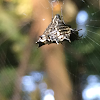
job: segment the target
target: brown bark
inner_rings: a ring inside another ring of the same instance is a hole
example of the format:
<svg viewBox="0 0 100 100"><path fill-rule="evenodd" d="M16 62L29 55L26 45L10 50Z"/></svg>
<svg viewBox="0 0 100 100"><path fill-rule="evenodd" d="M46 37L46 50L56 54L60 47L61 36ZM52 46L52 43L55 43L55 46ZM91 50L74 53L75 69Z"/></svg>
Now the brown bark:
<svg viewBox="0 0 100 100"><path fill-rule="evenodd" d="M46 46L42 49L45 57L45 61L46 69L48 75L50 79L51 85L55 93L55 99L58 100L72 100L72 85L68 74L66 68L65 61L65 57L63 51L63 49L61 45L57 46L59 45L53 44L55 45L50 45L48 46L50 47Z"/></svg>
<svg viewBox="0 0 100 100"><path fill-rule="evenodd" d="M29 34L29 40L27 44L26 45L25 49L23 49L22 59L21 60L18 67L16 76L15 81L14 94L13 92L12 100L21 100L21 83L22 77L26 74L29 61L30 55L31 57L31 53L33 46L33 41L35 33L37 33L38 29L37 31L36 27L32 24Z"/></svg>
<svg viewBox="0 0 100 100"><path fill-rule="evenodd" d="M23 57L18 67L16 80L15 81L14 93L12 99L13 100L21 100L21 95L20 97L21 89L21 82L22 76L24 76L26 72L27 68L30 55L31 51L32 42L30 39L29 42L26 47L26 48L23 53Z"/></svg>

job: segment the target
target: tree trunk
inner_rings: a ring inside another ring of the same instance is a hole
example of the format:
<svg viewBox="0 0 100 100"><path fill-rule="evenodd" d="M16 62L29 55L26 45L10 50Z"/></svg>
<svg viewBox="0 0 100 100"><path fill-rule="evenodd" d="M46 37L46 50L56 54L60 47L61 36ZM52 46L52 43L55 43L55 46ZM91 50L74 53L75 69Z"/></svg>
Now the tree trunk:
<svg viewBox="0 0 100 100"><path fill-rule="evenodd" d="M46 71L50 79L51 85L55 93L55 99L58 100L72 100L72 85L67 71L65 63L65 58L62 46L60 45L59 45L53 44L55 45L50 45L48 46L50 47L46 46L42 49L44 54L45 58Z"/></svg>
<svg viewBox="0 0 100 100"><path fill-rule="evenodd" d="M49 77L50 82L53 90L54 90L55 95L55 99L58 100L72 100L72 86L71 81L69 77L68 73L66 69L65 56L64 57L63 46L61 44L57 45L58 44L49 44L51 45L47 45L40 47L42 48L38 48L42 50L44 59L45 59L45 63L46 71ZM51 9L49 4L46 0L42 0L41 2L37 0L32 1L34 2L34 6L33 6L35 10L35 14L36 13L38 14L37 19L38 25L36 26L40 27L39 34L39 36L43 34L44 31L50 23L51 22L52 14L50 14ZM42 3L42 6L40 6L40 3ZM47 9L45 8L49 7L49 9ZM44 21L41 19L45 19Z"/></svg>
<svg viewBox="0 0 100 100"><path fill-rule="evenodd" d="M36 27L32 24L29 34L29 40L27 44L26 45L25 49L23 49L22 59L21 60L18 67L16 76L15 81L14 94L13 92L12 100L21 100L21 83L22 77L26 74L29 61L30 55L31 57L31 53L33 46L33 41L35 33L37 33Z"/></svg>

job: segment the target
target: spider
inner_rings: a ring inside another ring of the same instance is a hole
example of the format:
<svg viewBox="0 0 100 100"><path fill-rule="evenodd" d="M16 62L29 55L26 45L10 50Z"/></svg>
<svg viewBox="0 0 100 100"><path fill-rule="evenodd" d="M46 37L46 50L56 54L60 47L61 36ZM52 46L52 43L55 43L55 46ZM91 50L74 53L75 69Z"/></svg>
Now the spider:
<svg viewBox="0 0 100 100"><path fill-rule="evenodd" d="M64 20L63 19L62 13L61 11L61 16L58 14L55 15L54 18L52 16L52 21L51 22L46 29L43 34L43 36L42 34L36 43L40 47L46 44L56 43L57 44L61 43L65 40L69 42L70 42L80 39L80 38L78 34L78 30L79 31L83 29L75 30L77 29L72 29L70 25L65 24Z"/></svg>

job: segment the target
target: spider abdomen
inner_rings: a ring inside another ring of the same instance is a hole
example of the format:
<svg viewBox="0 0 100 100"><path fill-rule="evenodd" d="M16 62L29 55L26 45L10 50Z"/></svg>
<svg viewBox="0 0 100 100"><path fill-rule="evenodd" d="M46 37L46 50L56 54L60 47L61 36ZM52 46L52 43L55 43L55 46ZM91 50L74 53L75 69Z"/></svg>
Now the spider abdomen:
<svg viewBox="0 0 100 100"><path fill-rule="evenodd" d="M56 14L49 25L44 32L43 35L41 35L39 39L36 43L39 44L39 47L43 46L42 45L54 43L58 44L64 42L62 41L67 40L69 42L79 39L78 32L79 30L72 29L70 25L66 25L62 19L61 19L60 15Z"/></svg>

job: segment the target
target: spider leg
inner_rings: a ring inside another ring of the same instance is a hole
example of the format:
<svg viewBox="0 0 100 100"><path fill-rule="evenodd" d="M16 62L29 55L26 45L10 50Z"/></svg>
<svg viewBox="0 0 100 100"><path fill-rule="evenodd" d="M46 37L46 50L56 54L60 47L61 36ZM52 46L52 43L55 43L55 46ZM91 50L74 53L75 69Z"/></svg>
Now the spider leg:
<svg viewBox="0 0 100 100"><path fill-rule="evenodd" d="M52 21L53 19L53 4L51 3L52 15Z"/></svg>
<svg viewBox="0 0 100 100"><path fill-rule="evenodd" d="M78 29L80 30L76 30L79 31L83 29Z"/></svg>
<svg viewBox="0 0 100 100"><path fill-rule="evenodd" d="M57 40L56 39L56 44L59 44Z"/></svg>
<svg viewBox="0 0 100 100"><path fill-rule="evenodd" d="M71 40L67 38L64 39L67 40L71 43Z"/></svg>
<svg viewBox="0 0 100 100"><path fill-rule="evenodd" d="M52 21L53 19L53 6L52 8Z"/></svg>
<svg viewBox="0 0 100 100"><path fill-rule="evenodd" d="M62 8L62 5L61 8L61 19L63 20Z"/></svg>
<svg viewBox="0 0 100 100"><path fill-rule="evenodd" d="M65 23L63 19L62 9L62 5L61 7L61 20L63 21L64 25Z"/></svg>

